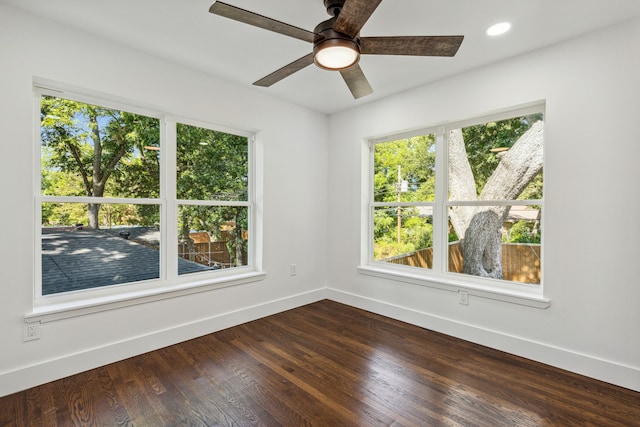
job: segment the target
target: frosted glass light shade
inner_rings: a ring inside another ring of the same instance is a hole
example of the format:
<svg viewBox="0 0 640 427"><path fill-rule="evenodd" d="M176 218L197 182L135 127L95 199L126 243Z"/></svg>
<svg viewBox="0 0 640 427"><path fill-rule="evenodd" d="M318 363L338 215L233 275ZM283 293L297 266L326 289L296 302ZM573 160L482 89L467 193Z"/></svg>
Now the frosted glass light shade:
<svg viewBox="0 0 640 427"><path fill-rule="evenodd" d="M316 63L322 67L330 69L344 69L354 64L358 58L358 52L348 47L340 46L332 46L318 51L315 57Z"/></svg>
<svg viewBox="0 0 640 427"><path fill-rule="evenodd" d="M314 61L319 67L330 70L339 70L347 68L357 63L360 55L357 44L352 41L341 39L330 39L322 42L315 46L314 50L315 52Z"/></svg>

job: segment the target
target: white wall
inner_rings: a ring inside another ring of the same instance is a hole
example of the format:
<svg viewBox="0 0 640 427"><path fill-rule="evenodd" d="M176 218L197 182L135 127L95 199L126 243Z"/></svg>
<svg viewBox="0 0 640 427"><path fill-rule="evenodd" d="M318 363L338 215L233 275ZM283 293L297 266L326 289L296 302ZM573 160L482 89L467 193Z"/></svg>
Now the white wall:
<svg viewBox="0 0 640 427"><path fill-rule="evenodd" d="M0 197L4 208L0 212L0 396L5 394L328 296L334 299L634 389L640 390L640 281L635 268L640 251L634 241L640 230L640 168L636 167L640 154L635 122L639 116L640 25L637 21L456 77L328 118L129 49L0 5ZM23 315L31 310L33 294L32 87L34 75L144 103L180 116L258 131L264 170L264 281L43 324L41 340L22 343ZM473 297L468 307L459 305L455 293L360 275L355 271L360 259L362 139L368 137L472 116L541 99L546 99L545 232L544 283L552 307L543 310ZM289 277L289 264L297 264L298 276Z"/></svg>
<svg viewBox="0 0 640 427"><path fill-rule="evenodd" d="M640 232L640 140L638 122L640 115L640 21L635 21L467 73L330 117L329 182L329 293L330 298L437 330L640 391L640 249L636 243ZM545 149L544 288L552 306L545 310L475 297L468 306L459 305L454 292L365 276L356 271L360 255L362 196L362 151L364 138L464 119L539 100L546 100Z"/></svg>
<svg viewBox="0 0 640 427"><path fill-rule="evenodd" d="M322 298L326 287L326 264L328 120L326 116L224 82L87 34L78 32L0 5L0 188L2 237L0 243L0 396L120 359ZM264 269L267 274L266 280L213 291L43 324L39 340L23 343L22 338L24 315L31 311L33 294L34 204L32 190L33 76L52 80L135 101L179 116L246 129L256 129L263 160ZM297 263L297 277L289 276L289 266Z"/></svg>

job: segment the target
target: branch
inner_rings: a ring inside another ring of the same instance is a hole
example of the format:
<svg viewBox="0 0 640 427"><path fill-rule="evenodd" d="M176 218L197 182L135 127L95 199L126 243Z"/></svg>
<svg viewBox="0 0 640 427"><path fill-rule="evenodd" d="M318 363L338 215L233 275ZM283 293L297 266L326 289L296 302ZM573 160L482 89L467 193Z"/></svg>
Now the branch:
<svg viewBox="0 0 640 427"><path fill-rule="evenodd" d="M78 166L79 171L81 175L87 196L92 196L92 189L91 185L89 181L87 172L83 165L80 152L77 146L67 142L66 144L69 148L69 150L72 154Z"/></svg>
<svg viewBox="0 0 640 427"><path fill-rule="evenodd" d="M102 146L96 114L92 109L88 109L88 113L91 130L91 135L93 142L94 153L93 154L93 193L98 197L102 196L102 194L104 187L100 185L102 178L101 168L102 154Z"/></svg>
<svg viewBox="0 0 640 427"><path fill-rule="evenodd" d="M486 183L480 196L481 200L516 199L542 169L543 163L543 133L544 125L542 121L538 121L531 126L504 155L491 176Z"/></svg>
<svg viewBox="0 0 640 427"><path fill-rule="evenodd" d="M126 154L127 150L127 146L122 143L118 151L107 165L103 174L100 184L104 186L107 180L110 176L115 167L122 157Z"/></svg>

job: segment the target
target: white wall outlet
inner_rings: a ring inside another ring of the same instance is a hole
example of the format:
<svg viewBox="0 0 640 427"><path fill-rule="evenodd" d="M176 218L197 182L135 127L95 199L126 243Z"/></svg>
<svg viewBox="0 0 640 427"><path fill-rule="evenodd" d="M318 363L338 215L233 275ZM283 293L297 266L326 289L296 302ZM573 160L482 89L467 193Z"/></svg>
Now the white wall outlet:
<svg viewBox="0 0 640 427"><path fill-rule="evenodd" d="M291 264L290 267L290 275L292 276L296 276L297 274L297 268L296 264Z"/></svg>
<svg viewBox="0 0 640 427"><path fill-rule="evenodd" d="M459 296L459 304L466 305L470 304L469 303L469 295L468 291L460 290L459 292L458 290Z"/></svg>
<svg viewBox="0 0 640 427"><path fill-rule="evenodd" d="M23 331L23 342L29 341L36 340L40 338L40 332L41 322L30 322L24 324Z"/></svg>

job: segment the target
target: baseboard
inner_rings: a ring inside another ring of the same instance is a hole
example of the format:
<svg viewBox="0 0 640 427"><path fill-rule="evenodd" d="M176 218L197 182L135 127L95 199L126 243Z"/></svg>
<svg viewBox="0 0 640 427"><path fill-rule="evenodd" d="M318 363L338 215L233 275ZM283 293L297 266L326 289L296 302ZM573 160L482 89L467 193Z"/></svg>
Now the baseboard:
<svg viewBox="0 0 640 427"><path fill-rule="evenodd" d="M558 347L516 336L511 335L442 317L391 304L378 300L329 288L326 292L327 298L342 303L402 321L512 354L602 381L640 392L640 368L628 366Z"/></svg>
<svg viewBox="0 0 640 427"><path fill-rule="evenodd" d="M11 371L0 373L0 397L108 364L224 329L321 300L326 298L326 288L316 290L276 300L269 301L237 310L219 314L193 322L183 324L162 330L93 348L36 364L19 368Z"/></svg>
<svg viewBox="0 0 640 427"><path fill-rule="evenodd" d="M0 373L0 397L101 366L244 323L327 298L339 302L442 333L513 354L613 384L640 392L640 369L597 358L587 355L487 329L395 305L385 302L333 289L320 289L243 308L232 312L223 313L193 322L89 349L7 372Z"/></svg>

